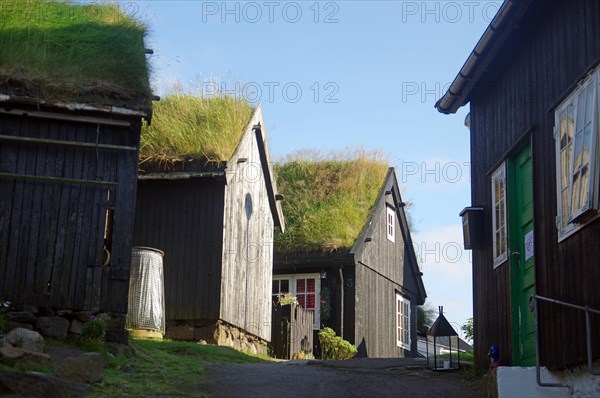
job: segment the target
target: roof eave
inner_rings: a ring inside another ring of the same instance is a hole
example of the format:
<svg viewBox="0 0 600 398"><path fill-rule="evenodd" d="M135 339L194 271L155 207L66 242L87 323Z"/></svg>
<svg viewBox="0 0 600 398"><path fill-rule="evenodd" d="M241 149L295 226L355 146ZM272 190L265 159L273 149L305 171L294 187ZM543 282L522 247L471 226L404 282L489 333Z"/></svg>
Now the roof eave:
<svg viewBox="0 0 600 398"><path fill-rule="evenodd" d="M471 92L485 71L486 67L491 63L495 56L511 33L513 29L507 29L507 26L517 27L517 22L526 12L531 4L535 0L506 0L504 2L467 59L445 94L436 102L435 107L439 112L446 114L451 114L456 113L458 109L469 102Z"/></svg>

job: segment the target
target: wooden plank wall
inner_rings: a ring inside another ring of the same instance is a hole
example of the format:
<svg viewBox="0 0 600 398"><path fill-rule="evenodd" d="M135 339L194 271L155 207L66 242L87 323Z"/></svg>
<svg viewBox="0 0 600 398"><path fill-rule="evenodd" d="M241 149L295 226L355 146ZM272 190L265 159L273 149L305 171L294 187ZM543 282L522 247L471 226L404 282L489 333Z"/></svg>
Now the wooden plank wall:
<svg viewBox="0 0 600 398"><path fill-rule="evenodd" d="M126 281L113 280L110 269L116 269L128 274L130 266L131 231L135 196L130 193L131 185L135 186L137 151L123 152L78 148L58 145L29 144L1 141L0 146L0 172L77 179L120 182L113 195L116 199L112 267L102 269L103 241L108 188L99 186L8 179L0 178L0 293L0 298L9 299L15 303L25 303L43 307L74 309L99 309L122 312L126 309L128 286ZM3 114L0 118L0 135L133 146L137 145L139 138L139 126L129 128L54 120Z"/></svg>
<svg viewBox="0 0 600 398"><path fill-rule="evenodd" d="M405 264L407 254L398 218L395 216L395 243L387 240L387 215L386 204L393 206L391 195L381 197L384 204L374 218L374 227L371 238L372 242L365 243L365 251L356 257L357 264L356 269L356 335L355 342L359 348L364 343L364 350L359 351L359 356L380 357L409 357L413 354L397 346L395 338L396 328L396 306L395 295L397 291L411 301L411 313L414 317L412 336L413 353L416 353L416 302L417 290L411 268ZM386 190L391 189L391 181L387 182Z"/></svg>
<svg viewBox="0 0 600 398"><path fill-rule="evenodd" d="M222 218L224 202L224 180L217 180L209 178L173 181L157 180L139 182L135 221L134 245L158 248L166 253L163 259L165 286L165 311L168 320L206 320L215 321L219 318L222 239Z"/></svg>
<svg viewBox="0 0 600 398"><path fill-rule="evenodd" d="M255 132L251 131L245 134L240 143L237 152L229 162L223 219L223 272L221 282L221 311L220 318L270 342L271 335L271 296L273 237L274 222L270 208L256 140ZM246 200L252 201L252 214L248 219L246 211ZM248 159L243 163L236 162L240 158Z"/></svg>
<svg viewBox="0 0 600 398"><path fill-rule="evenodd" d="M600 247L598 243L600 224L598 220L559 244L555 224L557 212L555 145L553 134L554 115L551 109L566 91L600 55L600 1L576 0L537 5L539 13L528 17L519 27L519 37L510 41L502 52L505 62L498 62L488 70L489 80L481 82L471 96L471 114L472 204L486 206L485 216L487 244L485 250L474 250L474 306L476 357L479 367L487 368L486 352L491 344L499 345L503 364L511 364L509 280L508 263L494 270L491 249L491 199L489 174L522 134L532 127L533 156L536 275L537 294L578 304L600 308L600 297L598 291ZM542 364L552 367L560 367L582 362L585 357L585 327L583 313L543 303L540 310L541 354ZM600 341L600 317L594 316L594 342ZM595 344L595 356L600 355L600 346Z"/></svg>

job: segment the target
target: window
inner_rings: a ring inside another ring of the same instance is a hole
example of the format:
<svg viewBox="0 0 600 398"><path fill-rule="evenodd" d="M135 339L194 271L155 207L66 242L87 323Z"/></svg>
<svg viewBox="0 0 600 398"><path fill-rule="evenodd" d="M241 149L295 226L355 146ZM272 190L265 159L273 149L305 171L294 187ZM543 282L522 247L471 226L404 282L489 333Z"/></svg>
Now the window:
<svg viewBox="0 0 600 398"><path fill-rule="evenodd" d="M410 301L406 299L399 294L396 294L396 303L397 325L397 346L401 347L405 349L409 350L411 349L410 332Z"/></svg>
<svg viewBox="0 0 600 398"><path fill-rule="evenodd" d="M313 329L317 330L320 329L320 274L305 274L303 275L274 275L272 292L274 301L279 294L292 293L297 299L300 306L305 309L314 313L314 322Z"/></svg>
<svg viewBox="0 0 600 398"><path fill-rule="evenodd" d="M387 206L386 221L386 225L387 239L392 242L395 242L395 213L393 208L389 206Z"/></svg>
<svg viewBox="0 0 600 398"><path fill-rule="evenodd" d="M591 209L598 209L598 173L597 150L599 130L599 105L598 96L600 81L600 67L587 76L567 98L560 104L555 113L555 133L557 168L557 201L558 205L557 224L559 238L563 238L581 227L582 223L589 221L586 217Z"/></svg>
<svg viewBox="0 0 600 398"><path fill-rule="evenodd" d="M507 227L506 182L506 166L504 162L492 175L491 179L493 207L492 217L493 237L493 246L494 268L503 263L507 258Z"/></svg>

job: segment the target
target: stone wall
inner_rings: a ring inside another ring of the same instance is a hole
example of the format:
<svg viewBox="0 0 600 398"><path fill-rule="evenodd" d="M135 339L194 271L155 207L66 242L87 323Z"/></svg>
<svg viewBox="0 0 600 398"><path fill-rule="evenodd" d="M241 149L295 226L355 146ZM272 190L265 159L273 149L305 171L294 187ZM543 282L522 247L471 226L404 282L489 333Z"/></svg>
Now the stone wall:
<svg viewBox="0 0 600 398"><path fill-rule="evenodd" d="M19 327L39 332L42 336L59 340L64 340L68 339L79 340L81 337L81 331L84 323L93 316L102 316L108 319L106 336L106 340L123 344L128 344L128 335L125 329L125 314L84 311L75 311L67 309L40 308L28 305L24 305L16 308L12 308L4 314L6 321L6 328L5 333Z"/></svg>
<svg viewBox="0 0 600 398"><path fill-rule="evenodd" d="M268 353L268 342L237 327L222 321L188 320L190 321L167 321L166 338L176 340L183 340L204 342L208 344L213 344L231 347L239 351L267 355Z"/></svg>

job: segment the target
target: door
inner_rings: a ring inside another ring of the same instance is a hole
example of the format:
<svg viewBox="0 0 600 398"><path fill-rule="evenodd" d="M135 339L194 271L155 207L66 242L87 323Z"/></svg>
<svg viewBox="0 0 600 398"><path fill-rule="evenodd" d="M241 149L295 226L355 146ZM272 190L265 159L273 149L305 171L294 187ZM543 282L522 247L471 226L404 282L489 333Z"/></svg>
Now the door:
<svg viewBox="0 0 600 398"><path fill-rule="evenodd" d="M535 292L535 274L533 200L533 177L531 147L529 143L527 146L521 149L508 161L509 224L510 271L511 289L513 365L524 366L531 366L535 364L535 332L534 313L530 310L529 299Z"/></svg>

